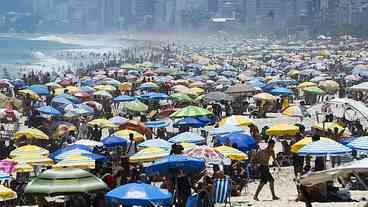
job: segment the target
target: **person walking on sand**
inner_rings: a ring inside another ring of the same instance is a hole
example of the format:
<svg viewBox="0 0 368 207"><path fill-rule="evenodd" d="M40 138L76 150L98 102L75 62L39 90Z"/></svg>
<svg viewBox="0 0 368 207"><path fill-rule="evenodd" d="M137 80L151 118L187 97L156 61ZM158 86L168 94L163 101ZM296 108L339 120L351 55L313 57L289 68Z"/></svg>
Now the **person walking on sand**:
<svg viewBox="0 0 368 207"><path fill-rule="evenodd" d="M277 200L280 199L276 196L274 188L274 179L271 174L270 171L269 166L269 162L271 157L278 166L279 167L280 167L275 158L275 150L274 152L275 141L271 139L268 142L267 148L258 151L255 156L253 162L254 164L258 165L258 167L260 174L260 182L253 198L254 200L258 201L258 196L260 192L266 183L269 182L270 186L270 188L273 200Z"/></svg>

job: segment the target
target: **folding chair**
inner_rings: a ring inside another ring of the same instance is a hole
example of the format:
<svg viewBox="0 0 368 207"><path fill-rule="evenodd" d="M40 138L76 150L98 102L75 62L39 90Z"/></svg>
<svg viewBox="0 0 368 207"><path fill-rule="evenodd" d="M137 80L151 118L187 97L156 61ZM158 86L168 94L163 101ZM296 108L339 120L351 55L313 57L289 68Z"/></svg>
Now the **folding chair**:
<svg viewBox="0 0 368 207"><path fill-rule="evenodd" d="M220 204L225 204L225 207L228 202L231 207L230 197L231 199L231 181L229 177L225 177L224 179L218 179L214 181L214 185L213 200L213 204L219 203Z"/></svg>

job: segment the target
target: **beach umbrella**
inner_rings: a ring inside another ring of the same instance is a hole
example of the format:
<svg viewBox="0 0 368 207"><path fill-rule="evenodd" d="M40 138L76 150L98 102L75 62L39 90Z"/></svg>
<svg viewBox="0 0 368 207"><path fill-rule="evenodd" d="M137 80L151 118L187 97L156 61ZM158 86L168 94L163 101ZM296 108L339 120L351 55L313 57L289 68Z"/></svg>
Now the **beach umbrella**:
<svg viewBox="0 0 368 207"><path fill-rule="evenodd" d="M206 163L211 164L218 164L216 165L223 164L225 161L226 157L218 151L211 147L205 146L207 145L203 145L196 148L194 148L185 152L185 155L199 159L201 159L205 161Z"/></svg>
<svg viewBox="0 0 368 207"><path fill-rule="evenodd" d="M227 93L216 91L218 92L211 92L207 94L204 95L203 99L208 102L216 101L220 102L221 101L232 101L233 99L230 95L226 94Z"/></svg>
<svg viewBox="0 0 368 207"><path fill-rule="evenodd" d="M29 173L34 172L33 166L26 163L17 163L16 168L16 172L21 173Z"/></svg>
<svg viewBox="0 0 368 207"><path fill-rule="evenodd" d="M41 113L54 116L60 116L61 114L62 113L53 107L51 106L44 106L37 109L40 113Z"/></svg>
<svg viewBox="0 0 368 207"><path fill-rule="evenodd" d="M303 91L306 93L317 95L322 95L326 93L326 92L319 88L319 87L314 86L312 87L307 87L303 88Z"/></svg>
<svg viewBox="0 0 368 207"><path fill-rule="evenodd" d="M112 97L112 95L108 92L104 90L99 90L101 91L97 91L93 93L93 95L101 97L103 97L111 99Z"/></svg>
<svg viewBox="0 0 368 207"><path fill-rule="evenodd" d="M27 88L29 89L36 93L37 94L42 96L46 96L49 95L49 91L47 86L38 84L34 84L36 85L32 85L29 87Z"/></svg>
<svg viewBox="0 0 368 207"><path fill-rule="evenodd" d="M64 106L64 112L67 113L73 113L81 115L93 114L94 113L94 109L86 105L81 104L75 105L77 104L69 104Z"/></svg>
<svg viewBox="0 0 368 207"><path fill-rule="evenodd" d="M322 81L319 83L319 87L320 87L324 90L330 92L335 92L339 90L340 86L336 81L332 80L325 80L327 81Z"/></svg>
<svg viewBox="0 0 368 207"><path fill-rule="evenodd" d="M198 147L199 146L193 143L189 143L181 142L183 143L178 143L185 149L183 151L185 152L194 148Z"/></svg>
<svg viewBox="0 0 368 207"><path fill-rule="evenodd" d="M95 169L95 160L92 159L86 156L80 155L73 155L66 157L62 160L56 164L52 166L52 168L57 169L70 168L89 169Z"/></svg>
<svg viewBox="0 0 368 207"><path fill-rule="evenodd" d="M103 138L101 141L105 147L111 148L114 147L122 146L127 145L128 142L127 139L121 137L116 135L110 135L110 136Z"/></svg>
<svg viewBox="0 0 368 207"><path fill-rule="evenodd" d="M364 82L359 84L358 84L351 87L350 86L350 90L355 91L367 91L368 89L368 82Z"/></svg>
<svg viewBox="0 0 368 207"><path fill-rule="evenodd" d="M113 100L113 101L118 102L123 102L134 101L135 99L134 97L126 95L122 95L115 97Z"/></svg>
<svg viewBox="0 0 368 207"><path fill-rule="evenodd" d="M169 155L169 153L167 150L157 147L147 147L134 154L134 155L129 158L129 161L133 163L142 162L151 162L157 160L158 160Z"/></svg>
<svg viewBox="0 0 368 207"><path fill-rule="evenodd" d="M204 94L205 90L201 88L197 87L193 87L195 88L190 88L190 94L193 94L197 96Z"/></svg>
<svg viewBox="0 0 368 207"><path fill-rule="evenodd" d="M55 158L52 158L56 161L60 161L68 157L73 156L77 156L81 155L86 156L94 160L102 161L106 161L106 157L102 155L93 153L93 152L86 150L76 148L78 149L74 149L66 151L65 151L53 157Z"/></svg>
<svg viewBox="0 0 368 207"><path fill-rule="evenodd" d="M300 105L291 105L287 107L287 108L282 111L282 114L287 116L294 117L310 117L310 115L305 107Z"/></svg>
<svg viewBox="0 0 368 207"><path fill-rule="evenodd" d="M194 100L187 95L188 94L182 93L174 93L170 95L170 99L171 99L177 102L184 103L190 103Z"/></svg>
<svg viewBox="0 0 368 207"><path fill-rule="evenodd" d="M174 144L171 142L167 141L163 139L149 139L151 140L147 140L139 144L138 143L138 147L156 147L166 149L171 149L171 146Z"/></svg>
<svg viewBox="0 0 368 207"><path fill-rule="evenodd" d="M66 99L75 104L77 104L81 103L81 100L78 98L72 95L65 93L63 93L59 95L54 97L53 99L62 98Z"/></svg>
<svg viewBox="0 0 368 207"><path fill-rule="evenodd" d="M24 96L28 95L34 100L39 100L40 98L38 94L33 91L29 89L22 89L24 90L19 90L18 93L24 95Z"/></svg>
<svg viewBox="0 0 368 207"><path fill-rule="evenodd" d="M24 136L28 139L39 139L48 140L49 138L45 133L37 129L33 128L29 128L27 129L21 130L15 133L15 138L18 139Z"/></svg>
<svg viewBox="0 0 368 207"><path fill-rule="evenodd" d="M89 122L88 123L89 126L94 127L96 125L101 128L117 128L118 126L114 124L110 121L106 119L102 118L100 119L95 119Z"/></svg>
<svg viewBox="0 0 368 207"><path fill-rule="evenodd" d="M61 88L63 87L59 84L55 82L50 82L44 85L48 86L46 87L50 87L56 89L57 88Z"/></svg>
<svg viewBox="0 0 368 207"><path fill-rule="evenodd" d="M99 178L92 174L84 170L79 169L67 168L62 169L50 169L43 172L38 176L32 179L26 186L24 190L24 194L40 195L51 196L72 194L91 193L105 191L109 190L108 186Z"/></svg>
<svg viewBox="0 0 368 207"><path fill-rule="evenodd" d="M63 153L73 150L77 149L82 150L83 150L84 153L92 153L93 149L90 148L84 145L70 144L72 145L68 145L62 148L57 150L50 155L51 158L53 159L57 156Z"/></svg>
<svg viewBox="0 0 368 207"><path fill-rule="evenodd" d="M63 110L66 105L73 104L73 102L63 97L54 97L51 101L51 106L52 106L57 109L62 110Z"/></svg>
<svg viewBox="0 0 368 207"><path fill-rule="evenodd" d="M349 130L339 124L334 122L322 122L324 123L319 123L312 126L312 128L327 132L330 131L334 132L335 128L339 129L338 130L338 133L340 133L344 131L344 132Z"/></svg>
<svg viewBox="0 0 368 207"><path fill-rule="evenodd" d="M155 121L149 121L144 123L144 125L148 128L165 128L169 126L169 124L163 120L157 120Z"/></svg>
<svg viewBox="0 0 368 207"><path fill-rule="evenodd" d="M174 123L173 126L175 128L179 128L181 126L185 126L195 128L200 128L205 126L209 123L207 122L202 121L197 117L186 117Z"/></svg>
<svg viewBox="0 0 368 207"><path fill-rule="evenodd" d="M347 146L353 149L361 151L368 151L368 137L366 136L362 136L364 137L360 137L356 138L350 142Z"/></svg>
<svg viewBox="0 0 368 207"><path fill-rule="evenodd" d="M119 81L111 78L107 78L105 79L101 81L100 81L102 85L109 85L118 86L122 83Z"/></svg>
<svg viewBox="0 0 368 207"><path fill-rule="evenodd" d="M173 118L189 117L193 117L204 116L213 115L213 113L203 108L202 108L195 106L188 106L186 107L181 109L171 114L170 117Z"/></svg>
<svg viewBox="0 0 368 207"><path fill-rule="evenodd" d="M294 125L284 124L276 124L274 125L268 129L267 130L267 134L270 136L295 136L299 131L299 127Z"/></svg>
<svg viewBox="0 0 368 207"><path fill-rule="evenodd" d="M109 121L116 125L120 125L125 123L129 121L130 120L120 116L115 116L111 118L110 117Z"/></svg>
<svg viewBox="0 0 368 207"><path fill-rule="evenodd" d="M125 206L170 206L172 199L172 194L164 190L158 188L152 185L141 183L140 184L136 183L130 183L116 188L109 192L105 196L110 203L121 204Z"/></svg>
<svg viewBox="0 0 368 207"><path fill-rule="evenodd" d="M313 87L317 86L317 84L312 82L304 82L302 83L297 86L297 87L301 89L309 87Z"/></svg>
<svg viewBox="0 0 368 207"><path fill-rule="evenodd" d="M34 165L38 165L49 166L53 164L53 160L51 159L50 158L35 154L29 154L25 155L17 156L11 159L12 161L23 164L28 164L33 166Z"/></svg>
<svg viewBox="0 0 368 207"><path fill-rule="evenodd" d="M103 146L103 143L97 141L84 139L82 139L77 141L73 144L88 146L87 147L93 148L97 146L99 147Z"/></svg>
<svg viewBox="0 0 368 207"><path fill-rule="evenodd" d="M190 90L189 88L183 85L176 85L171 88L171 89L175 91L180 93L184 93L187 94Z"/></svg>
<svg viewBox="0 0 368 207"><path fill-rule="evenodd" d="M97 90L92 87L88 86L83 86L79 88L81 89L80 90L81 92L92 93L96 91Z"/></svg>
<svg viewBox="0 0 368 207"><path fill-rule="evenodd" d="M241 84L237 84L230 87L225 91L225 93L234 95L238 94L247 93L253 93L257 91L252 85L245 83Z"/></svg>
<svg viewBox="0 0 368 207"><path fill-rule="evenodd" d="M260 93L253 96L253 98L257 100L270 101L275 101L277 98L274 96L268 93Z"/></svg>
<svg viewBox="0 0 368 207"><path fill-rule="evenodd" d="M310 143L300 149L297 153L301 156L335 156L344 155L350 153L351 153L351 149L335 141L330 139L321 139L321 140Z"/></svg>
<svg viewBox="0 0 368 207"><path fill-rule="evenodd" d="M87 92L83 91L78 91L80 92L73 93L73 97L74 96L81 99L87 99L91 98L91 94Z"/></svg>
<svg viewBox="0 0 368 207"><path fill-rule="evenodd" d="M172 172L176 170L181 170L185 173L194 173L199 172L205 169L205 162L202 160L186 156L180 155L170 155L166 157L157 161L150 165L145 167L144 170L147 174L151 176L156 175L166 176L167 175L172 175Z"/></svg>
<svg viewBox="0 0 368 207"><path fill-rule="evenodd" d="M222 154L226 157L232 160L243 161L243 160L247 160L248 158L247 154L244 153L232 147L226 146L221 146L213 148Z"/></svg>
<svg viewBox="0 0 368 207"><path fill-rule="evenodd" d="M218 128L214 128L210 130L210 134L216 136L224 135L234 133L241 133L245 131L244 129L238 126L230 125L225 125L223 126Z"/></svg>
<svg viewBox="0 0 368 207"><path fill-rule="evenodd" d="M56 138L61 137L71 132L71 131L76 132L79 130L71 123L63 121L59 121L57 122L52 124L51 127L51 131L53 131L53 137Z"/></svg>
<svg viewBox="0 0 368 207"><path fill-rule="evenodd" d="M131 83L129 82L125 82L121 84L120 83L119 90L122 91L127 92L132 90L132 86L133 87Z"/></svg>
<svg viewBox="0 0 368 207"><path fill-rule="evenodd" d="M148 110L148 106L140 101L138 100L133 100L135 101L131 101L123 103L123 107L127 109L128 111L135 112L146 112Z"/></svg>
<svg viewBox="0 0 368 207"><path fill-rule="evenodd" d="M140 97L144 99L155 100L164 100L170 97L167 94L154 92L150 92L148 93L147 93L141 96Z"/></svg>
<svg viewBox="0 0 368 207"><path fill-rule="evenodd" d="M229 144L232 146L236 145L238 150L245 151L249 151L256 148L257 146L256 142L252 136L248 134L244 133L231 133L229 134L223 135L217 138L218 143L223 145L227 145Z"/></svg>
<svg viewBox="0 0 368 207"><path fill-rule="evenodd" d="M16 199L17 197L17 193L11 189L4 186L5 185L0 185L0 202L2 202Z"/></svg>
<svg viewBox="0 0 368 207"><path fill-rule="evenodd" d="M298 153L299 150L305 146L313 142L312 137L306 137L302 139L292 145L290 151L293 153ZM329 140L329 138L322 137L319 139L324 140Z"/></svg>
<svg viewBox="0 0 368 207"><path fill-rule="evenodd" d="M293 95L293 91L287 88L281 87L278 87L274 88L269 92L273 95L287 96L291 96Z"/></svg>
<svg viewBox="0 0 368 207"><path fill-rule="evenodd" d="M138 89L144 90L151 89L157 89L161 87L155 83L151 82L147 82L142 84L141 84Z"/></svg>
<svg viewBox="0 0 368 207"><path fill-rule="evenodd" d="M127 129L123 129L125 130L121 130L114 133L114 135L121 137L127 138L128 139L130 134L133 134L134 138L133 136L134 141L139 142L140 142L145 140L144 135L143 135L136 131Z"/></svg>
<svg viewBox="0 0 368 207"><path fill-rule="evenodd" d="M16 171L16 167L17 163L10 160L1 160L0 163L0 167L1 171L5 173L10 174L14 173Z"/></svg>
<svg viewBox="0 0 368 207"><path fill-rule="evenodd" d="M266 84L262 81L258 79L253 79L252 81L251 79L248 83L256 89L257 88L261 88L266 86Z"/></svg>
<svg viewBox="0 0 368 207"><path fill-rule="evenodd" d="M103 91L112 92L116 90L116 87L115 87L111 85L97 85L93 87L95 88L94 89L98 90L99 91Z"/></svg>
<svg viewBox="0 0 368 207"><path fill-rule="evenodd" d="M219 124L220 128L221 127L225 125L242 126L248 126L253 124L254 126L254 122L246 116L240 115L231 115L233 116L226 117L221 120Z"/></svg>
<svg viewBox="0 0 368 207"><path fill-rule="evenodd" d="M205 142L205 138L195 133L191 132L183 132L169 139L168 141L174 143L194 143L198 144L203 143Z"/></svg>
<svg viewBox="0 0 368 207"><path fill-rule="evenodd" d="M31 154L35 155L44 156L48 156L49 152L49 151L41 147L34 145L25 145L20 147L19 147L10 152L9 156L11 157L22 156L31 155Z"/></svg>

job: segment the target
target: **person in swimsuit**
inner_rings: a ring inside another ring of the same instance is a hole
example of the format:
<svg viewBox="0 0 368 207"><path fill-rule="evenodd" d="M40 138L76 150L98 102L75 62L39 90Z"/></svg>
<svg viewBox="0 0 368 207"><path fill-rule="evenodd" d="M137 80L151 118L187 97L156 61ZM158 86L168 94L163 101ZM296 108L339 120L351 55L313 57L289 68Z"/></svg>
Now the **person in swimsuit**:
<svg viewBox="0 0 368 207"><path fill-rule="evenodd" d="M273 200L278 200L279 198L275 195L274 184L274 179L271 174L270 171L269 167L269 163L271 156L278 166L279 166L276 159L275 158L275 153L274 151L275 141L271 139L268 142L268 147L259 151L258 151L255 157L256 161L256 163L260 172L260 182L254 195L253 199L257 201L258 201L258 196L260 192L266 183L269 182L270 184L270 188Z"/></svg>

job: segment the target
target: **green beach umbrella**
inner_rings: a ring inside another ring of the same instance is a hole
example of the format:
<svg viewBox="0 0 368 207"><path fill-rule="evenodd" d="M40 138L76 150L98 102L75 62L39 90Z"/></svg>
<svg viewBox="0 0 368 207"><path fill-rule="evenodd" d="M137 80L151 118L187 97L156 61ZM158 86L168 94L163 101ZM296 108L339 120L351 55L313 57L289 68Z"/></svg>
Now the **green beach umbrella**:
<svg viewBox="0 0 368 207"><path fill-rule="evenodd" d="M44 195L52 196L59 195L73 194L86 193L101 192L109 190L108 186L100 179L94 175L84 170L79 169L67 168L62 169L50 169L45 171L35 178L28 183L25 188L25 194Z"/></svg>
<svg viewBox="0 0 368 207"><path fill-rule="evenodd" d="M134 112L146 112L148 110L148 106L140 101L138 100L133 100L135 101L126 102L122 105L128 110Z"/></svg>
<svg viewBox="0 0 368 207"><path fill-rule="evenodd" d="M177 111L170 115L171 118L191 117L195 117L202 116L212 115L213 113L203 108L202 108L195 106L188 106L186 107L181 109Z"/></svg>
<svg viewBox="0 0 368 207"><path fill-rule="evenodd" d="M186 103L191 103L193 101L192 98L190 98L187 94L181 93L173 93L175 94L171 94L170 97L173 100L177 102Z"/></svg>
<svg viewBox="0 0 368 207"><path fill-rule="evenodd" d="M307 87L302 90L306 93L318 95L322 95L326 93L326 92L319 88L320 87L313 86L311 87Z"/></svg>
<svg viewBox="0 0 368 207"><path fill-rule="evenodd" d="M134 70L138 69L139 68L135 65L131 64L122 64L120 67L121 69Z"/></svg>

